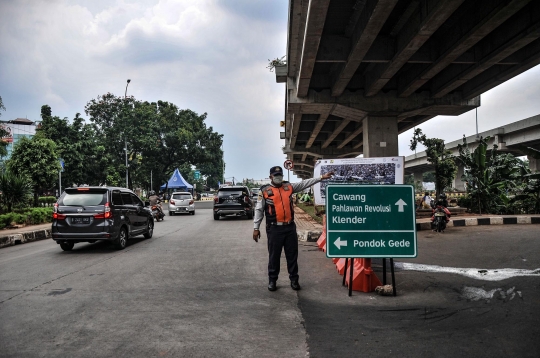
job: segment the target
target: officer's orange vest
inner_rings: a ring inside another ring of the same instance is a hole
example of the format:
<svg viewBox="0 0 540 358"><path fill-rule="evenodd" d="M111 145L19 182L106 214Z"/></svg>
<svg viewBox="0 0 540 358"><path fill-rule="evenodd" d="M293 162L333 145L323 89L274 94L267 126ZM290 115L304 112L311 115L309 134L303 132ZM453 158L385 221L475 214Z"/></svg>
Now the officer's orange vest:
<svg viewBox="0 0 540 358"><path fill-rule="evenodd" d="M278 222L292 222L294 218L293 200L292 199L293 189L291 183L283 183L282 187L276 188L278 187L269 186L262 188L262 193L266 203L265 211L266 221L267 224Z"/></svg>

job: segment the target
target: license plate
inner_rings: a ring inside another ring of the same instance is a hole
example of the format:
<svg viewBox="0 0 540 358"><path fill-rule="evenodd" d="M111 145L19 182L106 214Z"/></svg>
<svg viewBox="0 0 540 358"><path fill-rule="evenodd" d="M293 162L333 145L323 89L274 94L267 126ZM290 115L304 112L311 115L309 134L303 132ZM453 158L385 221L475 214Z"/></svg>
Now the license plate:
<svg viewBox="0 0 540 358"><path fill-rule="evenodd" d="M226 202L229 203L234 203L237 201L233 199L227 199Z"/></svg>
<svg viewBox="0 0 540 358"><path fill-rule="evenodd" d="M90 217L72 217L71 220L73 224L89 224L90 222Z"/></svg>
<svg viewBox="0 0 540 358"><path fill-rule="evenodd" d="M435 216L443 216L447 215L444 213L439 212L435 213Z"/></svg>

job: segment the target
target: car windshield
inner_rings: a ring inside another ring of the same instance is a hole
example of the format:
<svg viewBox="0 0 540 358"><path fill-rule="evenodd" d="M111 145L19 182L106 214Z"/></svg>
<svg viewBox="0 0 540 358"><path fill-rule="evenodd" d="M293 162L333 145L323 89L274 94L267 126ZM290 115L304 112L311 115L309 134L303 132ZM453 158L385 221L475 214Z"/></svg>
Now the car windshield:
<svg viewBox="0 0 540 358"><path fill-rule="evenodd" d="M107 202L107 197L106 192L78 192L70 193L66 192L59 205L68 206L90 206L103 205Z"/></svg>
<svg viewBox="0 0 540 358"><path fill-rule="evenodd" d="M187 199L191 199L191 195L189 194L173 194L172 197L172 199L181 200Z"/></svg>
<svg viewBox="0 0 540 358"><path fill-rule="evenodd" d="M236 189L234 190L220 190L218 193L218 197L223 197L236 196L240 196L243 194L242 190Z"/></svg>

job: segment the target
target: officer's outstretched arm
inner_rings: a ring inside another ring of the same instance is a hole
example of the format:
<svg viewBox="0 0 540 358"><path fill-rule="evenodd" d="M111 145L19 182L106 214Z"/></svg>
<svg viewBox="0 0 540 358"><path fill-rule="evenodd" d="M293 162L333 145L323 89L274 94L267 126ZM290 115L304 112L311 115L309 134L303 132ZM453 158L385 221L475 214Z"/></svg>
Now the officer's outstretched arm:
<svg viewBox="0 0 540 358"><path fill-rule="evenodd" d="M297 183L291 183L293 190L294 193L299 192L321 181L321 178L319 177L317 178L308 179Z"/></svg>

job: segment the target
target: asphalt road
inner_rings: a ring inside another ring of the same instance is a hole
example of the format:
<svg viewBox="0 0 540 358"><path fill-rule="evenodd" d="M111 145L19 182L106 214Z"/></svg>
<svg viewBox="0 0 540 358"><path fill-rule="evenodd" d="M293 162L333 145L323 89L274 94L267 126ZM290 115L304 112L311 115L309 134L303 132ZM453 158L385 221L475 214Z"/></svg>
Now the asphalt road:
<svg viewBox="0 0 540 358"><path fill-rule="evenodd" d="M396 271L398 297L386 297L356 292L349 298L331 261L311 243L300 243L299 259L302 291L291 291L285 273L278 282L279 290L270 293L266 288L266 237L256 244L251 240L252 222L242 218L223 218L219 221L212 220L211 203L198 203L196 215L177 215L156 224L153 239L132 239L124 251L116 251L105 243L77 244L72 252L64 252L50 239L0 250L0 357L290 357L371 356L430 357L539 356L540 276L514 277L499 281L487 281L454 273L401 270ZM445 234L419 232L419 257L400 261L445 267L488 269L517 268L533 270L540 267L540 227L535 225L508 226L449 229ZM374 260L374 268L380 277L380 261ZM287 271L283 259L282 274Z"/></svg>

